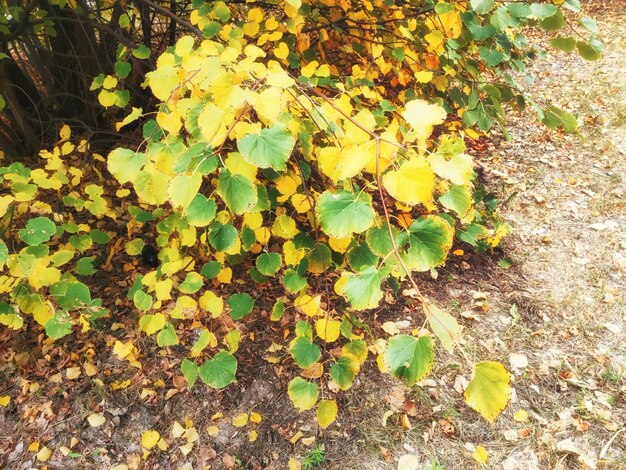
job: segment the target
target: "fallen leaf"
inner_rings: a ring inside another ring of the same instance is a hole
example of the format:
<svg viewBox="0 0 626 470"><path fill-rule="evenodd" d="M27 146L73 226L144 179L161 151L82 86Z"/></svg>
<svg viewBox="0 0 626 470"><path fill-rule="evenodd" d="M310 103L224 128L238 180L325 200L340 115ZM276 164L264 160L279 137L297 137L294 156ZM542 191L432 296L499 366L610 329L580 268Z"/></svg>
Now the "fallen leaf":
<svg viewBox="0 0 626 470"><path fill-rule="evenodd" d="M88 416L87 419L91 427L98 427L105 423L106 419L103 413L95 413Z"/></svg>
<svg viewBox="0 0 626 470"><path fill-rule="evenodd" d="M417 455L407 455L400 456L397 467L397 470L417 470L420 468L419 459Z"/></svg>

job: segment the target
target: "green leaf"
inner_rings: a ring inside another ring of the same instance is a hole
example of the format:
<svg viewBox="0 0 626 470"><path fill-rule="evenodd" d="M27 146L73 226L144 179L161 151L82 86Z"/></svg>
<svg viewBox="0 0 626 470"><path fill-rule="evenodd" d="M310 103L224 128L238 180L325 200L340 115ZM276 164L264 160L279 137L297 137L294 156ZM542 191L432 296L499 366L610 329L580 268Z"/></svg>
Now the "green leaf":
<svg viewBox="0 0 626 470"><path fill-rule="evenodd" d="M142 45L136 48L132 51L132 55L137 58L140 59L146 59L150 56L151 52L149 48L146 46L142 44Z"/></svg>
<svg viewBox="0 0 626 470"><path fill-rule="evenodd" d="M354 358L350 356L342 356L337 362L330 367L329 374L333 380L341 390L347 390L352 386L354 379L360 368L358 361Z"/></svg>
<svg viewBox="0 0 626 470"><path fill-rule="evenodd" d="M61 281L50 286L49 290L57 305L65 309L74 309L84 307L91 304L91 299L89 289L85 284L77 281Z"/></svg>
<svg viewBox="0 0 626 470"><path fill-rule="evenodd" d="M98 229L94 229L89 232L89 235L92 239L94 243L100 244L104 244L108 243L111 239L107 232L102 231Z"/></svg>
<svg viewBox="0 0 626 470"><path fill-rule="evenodd" d="M193 175L178 175L173 178L169 185L168 192L173 208L181 207L185 210L191 203L197 194L202 182L202 176L197 173Z"/></svg>
<svg viewBox="0 0 626 470"><path fill-rule="evenodd" d="M204 285L204 281L201 275L195 272L189 272L184 281L178 287L179 291L186 294L192 294L196 292Z"/></svg>
<svg viewBox="0 0 626 470"><path fill-rule="evenodd" d="M233 320L240 320L245 316L252 312L254 305L254 300L249 294L245 293L240 293L231 295L228 301L230 308L230 315Z"/></svg>
<svg viewBox="0 0 626 470"><path fill-rule="evenodd" d="M108 169L118 181L121 184L135 180L143 167L148 162L148 157L143 153L139 153L132 150L120 147L109 153L107 164Z"/></svg>
<svg viewBox="0 0 626 470"><path fill-rule="evenodd" d="M173 325L168 321L165 326L159 333L157 336L157 343L159 347L166 347L173 346L179 344L179 340Z"/></svg>
<svg viewBox="0 0 626 470"><path fill-rule="evenodd" d="M133 299L134 305L140 310L147 311L152 307L153 299L151 295L147 294L142 290L139 290L134 294Z"/></svg>
<svg viewBox="0 0 626 470"><path fill-rule="evenodd" d="M235 227L230 224L222 224L218 222L214 222L209 229L209 244L219 252L223 252L229 249L235 244L237 237L237 231Z"/></svg>
<svg viewBox="0 0 626 470"><path fill-rule="evenodd" d="M4 302L0 302L0 324L16 330L21 328L24 322L22 317L17 312L16 307Z"/></svg>
<svg viewBox="0 0 626 470"><path fill-rule="evenodd" d="M49 241L56 232L57 228L55 224L49 219L45 217L30 218L26 225L26 227L18 232L20 239L29 245L34 246Z"/></svg>
<svg viewBox="0 0 626 470"><path fill-rule="evenodd" d="M209 261L203 265L201 270L201 274L209 280L214 279L218 275L222 268L221 264L216 261Z"/></svg>
<svg viewBox="0 0 626 470"><path fill-rule="evenodd" d="M237 369L237 360L230 352L224 351L219 351L212 359L205 361L199 370L199 376L203 382L213 388L218 389L224 388L235 380Z"/></svg>
<svg viewBox="0 0 626 470"><path fill-rule="evenodd" d="M363 310L377 307L383 296L381 288L382 281L387 277L388 271L386 268L380 270L373 266L371 266L358 273L347 273L347 281L344 288L345 295L353 308L357 310Z"/></svg>
<svg viewBox="0 0 626 470"><path fill-rule="evenodd" d="M442 195L439 199L440 203L446 208L455 211L459 217L463 217L468 214L472 207L472 193L469 185L461 185L451 184L447 192Z"/></svg>
<svg viewBox="0 0 626 470"><path fill-rule="evenodd" d="M217 206L214 200L210 200L201 194L197 194L186 209L185 214L190 225L197 227L203 227L208 225L215 217Z"/></svg>
<svg viewBox="0 0 626 470"><path fill-rule="evenodd" d="M444 348L450 352L452 351L455 343L461 336L461 327L453 317L433 304L429 304L423 307L426 317L433 332L439 339Z"/></svg>
<svg viewBox="0 0 626 470"><path fill-rule="evenodd" d="M377 265L379 258L371 252L368 246L365 242L363 242L351 248L347 253L348 262L351 269L356 272L361 271L366 268Z"/></svg>
<svg viewBox="0 0 626 470"><path fill-rule="evenodd" d="M56 310L51 318L46 322L45 327L46 334L53 339L59 339L71 333L73 322L71 316L65 310Z"/></svg>
<svg viewBox="0 0 626 470"><path fill-rule="evenodd" d="M546 3L534 3L530 5L530 6L533 17L540 20L546 18L550 17L556 14L559 9L554 5Z"/></svg>
<svg viewBox="0 0 626 470"><path fill-rule="evenodd" d="M464 394L466 403L473 409L479 413L487 420L492 423L508 404L510 393L510 375L502 364L498 362L488 361L484 361L475 365L473 379L469 384Z"/></svg>
<svg viewBox="0 0 626 470"><path fill-rule="evenodd" d="M8 259L9 251L8 253L8 248L6 244L3 239L2 241L0 238L0 270L4 266ZM68 260L74 255L72 253L72 255ZM64 250L68 252L70 251L68 250ZM54 265L54 260L53 263Z"/></svg>
<svg viewBox="0 0 626 470"><path fill-rule="evenodd" d="M240 214L247 212L256 205L258 199L256 188L252 181L240 174L232 174L228 169L223 168L220 172L217 189L219 195L233 213Z"/></svg>
<svg viewBox="0 0 626 470"><path fill-rule="evenodd" d="M312 409L317 401L319 393L319 389L317 384L309 382L300 377L296 377L289 382L288 389L288 395L295 407L300 411Z"/></svg>
<svg viewBox="0 0 626 470"><path fill-rule="evenodd" d="M385 223L378 227L373 227L366 232L366 241L372 253L380 257L387 257L393 250L393 246L388 228L388 224ZM400 232L395 226L391 226L391 231L395 240Z"/></svg>
<svg viewBox="0 0 626 470"><path fill-rule="evenodd" d="M497 66L499 64L503 61L505 57L503 53L497 50L484 47L480 47L480 55L482 59L486 62L488 66L493 67Z"/></svg>
<svg viewBox="0 0 626 470"><path fill-rule="evenodd" d="M453 233L452 229L446 220L438 216L428 216L428 217L417 220L411 225L408 231L402 232L398 238L398 244L402 258L409 270L427 271L444 263L453 241ZM401 276L406 273L400 272Z"/></svg>
<svg viewBox="0 0 626 470"><path fill-rule="evenodd" d="M198 376L199 370L198 366L192 361L188 359L184 359L181 364L181 369L182 373L188 384L189 388L193 387L196 381Z"/></svg>
<svg viewBox="0 0 626 470"><path fill-rule="evenodd" d="M118 77L123 79L124 78L128 77L129 74L132 68L130 64L126 62L121 62L119 61L115 63L114 68L115 72Z"/></svg>
<svg viewBox="0 0 626 470"><path fill-rule="evenodd" d="M96 257L83 257L76 262L76 274L81 275L92 275L98 271L93 267Z"/></svg>
<svg viewBox="0 0 626 470"><path fill-rule="evenodd" d="M471 0L470 3L474 11L479 14L483 14L489 12L493 6L494 4L494 0Z"/></svg>
<svg viewBox="0 0 626 470"><path fill-rule="evenodd" d="M568 37L558 36L550 40L551 45L555 48L566 52L570 52L576 48L576 40L572 37Z"/></svg>
<svg viewBox="0 0 626 470"><path fill-rule="evenodd" d="M72 247L81 252L85 251L91 248L93 244L92 238L88 234L84 234L79 236L74 235L69 238L69 242Z"/></svg>
<svg viewBox="0 0 626 470"><path fill-rule="evenodd" d="M296 364L303 369L310 366L318 361L321 356L321 351L319 346L311 341L308 337L302 336L298 336L292 343L290 350L290 352Z"/></svg>
<svg viewBox="0 0 626 470"><path fill-rule="evenodd" d="M279 253L263 253L257 257L255 264L260 273L267 276L272 276L276 274L280 269L282 264L282 259Z"/></svg>
<svg viewBox="0 0 626 470"><path fill-rule="evenodd" d="M238 149L246 161L261 168L271 168L277 171L282 171L286 169L286 163L292 151L295 141L294 137L289 130L280 124L276 124L269 128L264 128L259 134L249 134L237 140L237 145Z"/></svg>
<svg viewBox="0 0 626 470"><path fill-rule="evenodd" d="M548 17L543 18L540 22L541 27L545 30L551 32L556 31L562 28L565 23L565 19L561 11L557 9L556 13Z"/></svg>
<svg viewBox="0 0 626 470"><path fill-rule="evenodd" d="M304 289L307 285L307 279L304 277L299 275L295 270L290 268L286 270L283 276L282 280L285 287L290 293L296 293Z"/></svg>
<svg viewBox="0 0 626 470"><path fill-rule="evenodd" d="M352 193L348 191L342 190L335 193L326 190L320 196L315 209L317 215L325 233L337 238L342 238L354 233L360 233L365 231L373 224L375 213L372 207L370 196L364 192Z"/></svg>
<svg viewBox="0 0 626 470"><path fill-rule="evenodd" d="M582 41L576 41L576 47L580 56L587 60L594 61L600 59L602 56L602 49L601 44L593 41L589 43Z"/></svg>
<svg viewBox="0 0 626 470"><path fill-rule="evenodd" d="M386 366L393 376L406 379L409 386L413 385L417 382L425 377L430 371L432 367L434 358L433 349L433 343L431 337L427 336L423 336L419 338L407 335L398 335L393 337L389 340L387 348L383 354L383 359Z"/></svg>
<svg viewBox="0 0 626 470"><path fill-rule="evenodd" d="M275 302L274 306L273 306L270 318L271 321L278 321L281 319L284 312L285 306L284 302L279 300L279 301Z"/></svg>

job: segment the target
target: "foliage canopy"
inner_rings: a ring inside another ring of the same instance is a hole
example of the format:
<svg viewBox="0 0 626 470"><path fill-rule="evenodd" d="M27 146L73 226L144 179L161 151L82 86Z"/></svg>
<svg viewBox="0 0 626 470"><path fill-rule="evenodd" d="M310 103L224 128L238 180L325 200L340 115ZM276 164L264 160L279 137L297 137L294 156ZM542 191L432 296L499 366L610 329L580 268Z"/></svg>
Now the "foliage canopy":
<svg viewBox="0 0 626 470"><path fill-rule="evenodd" d="M596 60L601 54L593 22L579 14L579 0L549 2L336 0L295 0L260 2L124 2L51 1L3 5L0 11L0 72L25 82L41 100L32 107L11 86L2 88L0 129L8 157L34 148L16 146L19 139L60 128L57 143L32 165L17 161L0 169L6 191L0 198L0 215L6 223L0 245L1 284L0 323L17 330L26 322L39 325L54 339L91 328L114 308L114 302L91 298L90 281L97 270L112 271L115 256L139 257L150 237L157 246L159 265L134 278L127 301L140 316L137 327L162 347L187 355L180 367L191 388L198 378L211 387L224 388L237 379L237 353L247 319L265 309L270 321L285 321L290 343L267 357L275 362L291 357L299 375L289 382L288 393L297 410L316 408L320 427L329 427L338 412L335 400L318 400L324 389L348 390L371 352L380 368L415 385L432 370L436 340L447 350L457 348L462 328L453 316L421 297L414 273L431 271L444 264L455 242L483 251L497 246L510 227L497 217L492 196L476 189L475 176L465 140L477 140L497 124L504 130L504 106L519 109L531 105L544 125L576 132L576 117L551 105L540 105L525 95L518 79L537 52L522 34L527 27L539 27L554 34L551 46ZM386 339L377 337L369 310L378 307L388 286L397 290L401 282L408 282L418 298L413 331ZM508 402L508 374L498 362L479 362L465 396L471 407L492 422ZM59 79L66 69L56 67L55 56L68 55L74 65L82 65L81 52L67 45L81 33L96 60L90 69L81 69L76 91L64 88ZM254 292L253 284L266 284L278 279L283 290L271 306ZM112 349L119 358L141 368L136 344L117 341ZM110 150L100 136L124 134L128 142ZM560 32L567 27L581 37L576 22L588 31L588 41ZM86 108L63 99L67 95L87 101ZM180 340L190 329L198 332L192 342ZM33 40L49 53L43 61L40 48L28 48ZM92 132L74 139L69 124L76 132ZM32 120L34 107L43 118Z"/></svg>

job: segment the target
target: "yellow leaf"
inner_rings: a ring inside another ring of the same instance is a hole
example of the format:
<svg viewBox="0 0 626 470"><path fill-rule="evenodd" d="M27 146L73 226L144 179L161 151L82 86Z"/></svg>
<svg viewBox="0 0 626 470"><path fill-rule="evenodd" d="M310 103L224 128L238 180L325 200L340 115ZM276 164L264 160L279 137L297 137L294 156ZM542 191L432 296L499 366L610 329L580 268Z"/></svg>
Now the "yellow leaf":
<svg viewBox="0 0 626 470"><path fill-rule="evenodd" d="M220 427L212 425L214 426L208 426L206 430L208 435L211 437L217 437L215 436L219 435L219 428Z"/></svg>
<svg viewBox="0 0 626 470"><path fill-rule="evenodd" d="M248 437L249 442L254 442L256 441L258 437L258 432L255 430L253 430L249 432Z"/></svg>
<svg viewBox="0 0 626 470"><path fill-rule="evenodd" d="M109 107L114 105L117 100L117 97L115 93L104 89L102 90L101 90L98 96L98 100L101 105L108 108Z"/></svg>
<svg viewBox="0 0 626 470"><path fill-rule="evenodd" d="M386 173L383 177L383 185L390 195L400 202L411 205L428 202L432 200L432 195L435 185L435 176L424 157L412 157L411 159L403 163L398 170L392 170Z"/></svg>
<svg viewBox="0 0 626 470"><path fill-rule="evenodd" d="M232 269L229 267L225 267L221 269L221 270L216 277L216 278L219 282L224 284L228 284L231 282L232 278Z"/></svg>
<svg viewBox="0 0 626 470"><path fill-rule="evenodd" d="M232 422L233 426L238 427L243 427L247 425L248 424L249 416L247 413L241 413L239 414L233 418Z"/></svg>
<svg viewBox="0 0 626 470"><path fill-rule="evenodd" d="M409 102L405 105L405 109L402 113L403 117L412 128L419 142L422 144L431 133L433 126L443 123L446 117L446 112L439 104L431 104L426 101L417 99Z"/></svg>
<svg viewBox="0 0 626 470"><path fill-rule="evenodd" d="M493 422L508 404L510 393L510 375L501 363L492 361L484 361L475 365L473 379L469 384L464 394L466 403L490 422Z"/></svg>
<svg viewBox="0 0 626 470"><path fill-rule="evenodd" d="M110 388L113 390L118 390L127 388L130 384L132 380L128 379L126 380L115 381L110 384Z"/></svg>
<svg viewBox="0 0 626 470"><path fill-rule="evenodd" d="M472 452L472 457L478 462L482 464L486 464L488 457L488 455L486 449L482 446L477 446L473 453Z"/></svg>
<svg viewBox="0 0 626 470"><path fill-rule="evenodd" d="M36 452L39 450L40 446L40 445L39 441L34 441L29 445L28 450L31 452Z"/></svg>
<svg viewBox="0 0 626 470"><path fill-rule="evenodd" d="M230 152L228 156L225 161L225 166L232 174L236 174L244 176L248 179L253 182L255 181L258 168L254 165L245 161L243 157L240 153L236 152Z"/></svg>
<svg viewBox="0 0 626 470"><path fill-rule="evenodd" d="M295 179L288 175L283 175L275 181L276 185L276 189L284 196L290 196L296 192L298 187L298 183Z"/></svg>
<svg viewBox="0 0 626 470"><path fill-rule="evenodd" d="M37 460L42 461L40 462L45 462L49 460L52 454L52 451L48 448L44 446L39 451L36 455Z"/></svg>
<svg viewBox="0 0 626 470"><path fill-rule="evenodd" d="M339 253L345 253L348 247L351 243L354 237L350 236L339 238L329 237L329 243L330 247L335 251Z"/></svg>
<svg viewBox="0 0 626 470"><path fill-rule="evenodd" d="M316 411L317 419L319 426L323 429L325 429L331 424L335 421L337 415L338 409L337 404L335 400L320 400Z"/></svg>
<svg viewBox="0 0 626 470"><path fill-rule="evenodd" d="M153 430L149 430L144 432L141 439L141 443L144 448L149 450L156 446L161 437L158 431Z"/></svg>
<svg viewBox="0 0 626 470"><path fill-rule="evenodd" d="M323 340L330 343L335 341L338 339L340 332L341 322L337 320L331 320L324 318L317 320L315 327L317 335Z"/></svg>
<svg viewBox="0 0 626 470"><path fill-rule="evenodd" d="M431 81L433 77L433 72L424 70L420 71L419 71L414 74L415 80L420 83L427 83Z"/></svg>
<svg viewBox="0 0 626 470"><path fill-rule="evenodd" d="M59 132L59 134L60 140L65 140L69 139L71 135L71 131L70 126L65 124L66 125L63 125Z"/></svg>
<svg viewBox="0 0 626 470"><path fill-rule="evenodd" d="M280 42L278 46L279 47L274 48L274 54L277 58L282 60L286 59L289 53L289 49L286 43L284 42Z"/></svg>
<svg viewBox="0 0 626 470"><path fill-rule="evenodd" d="M11 399L11 397L7 395L3 396L0 396L0 406L5 407L10 403Z"/></svg>
<svg viewBox="0 0 626 470"><path fill-rule="evenodd" d="M173 111L168 113L162 112L158 112L156 116L156 120L159 125L165 130L172 134L178 134L182 126L181 116L177 111Z"/></svg>
<svg viewBox="0 0 626 470"><path fill-rule="evenodd" d="M191 451L193 449L194 443L192 442L188 442L187 444L180 446L179 445L179 449L184 456L188 455Z"/></svg>
<svg viewBox="0 0 626 470"><path fill-rule="evenodd" d="M473 173L472 160L471 156L464 154L460 154L449 157L438 154L434 154L429 157L429 163L433 171L440 177L448 179L453 183L457 185L463 185L469 183Z"/></svg>
<svg viewBox="0 0 626 470"><path fill-rule="evenodd" d="M315 71L319 65L319 62L314 60L309 63L305 66L301 68L301 75L307 78L308 78L312 77L315 72Z"/></svg>
<svg viewBox="0 0 626 470"><path fill-rule="evenodd" d="M290 77L277 61L270 61L268 64L266 81L270 86L274 86L280 88L288 88L294 85L295 83L294 79Z"/></svg>
<svg viewBox="0 0 626 470"><path fill-rule="evenodd" d="M305 315L310 316L314 316L318 314L322 311L320 307L320 302L321 300L319 295L314 297L307 294L304 294L296 299L294 302L295 307L300 309Z"/></svg>
<svg viewBox="0 0 626 470"><path fill-rule="evenodd" d="M171 431L172 437L177 438L181 437L185 432L185 428L177 421L176 420L172 426L172 430Z"/></svg>
<svg viewBox="0 0 626 470"><path fill-rule="evenodd" d="M118 82L117 78L114 77L110 75L107 75L104 80L102 86L106 89L111 89L116 87Z"/></svg>
<svg viewBox="0 0 626 470"><path fill-rule="evenodd" d="M168 101L173 91L179 84L179 80L176 67L172 65L164 65L156 64L158 65L156 69L146 74L146 80L156 98L164 102ZM165 53L162 57L166 57Z"/></svg>
<svg viewBox="0 0 626 470"><path fill-rule="evenodd" d="M285 242L283 246L284 261L286 265L294 266L298 264L302 260L306 254L306 249L296 249L295 244L290 240Z"/></svg>
<svg viewBox="0 0 626 470"><path fill-rule="evenodd" d="M209 312L213 318L217 318L222 314L223 310L223 299L215 294L213 291L208 290L198 299L198 303L201 308Z"/></svg>
<svg viewBox="0 0 626 470"><path fill-rule="evenodd" d="M262 226L263 222L263 218L262 214L257 212L258 213L248 213L244 214L243 223L247 226L252 230L256 230Z"/></svg>
<svg viewBox="0 0 626 470"><path fill-rule="evenodd" d="M417 470L420 468L419 459L417 455L405 454L400 457L398 461L397 470Z"/></svg>
<svg viewBox="0 0 626 470"><path fill-rule="evenodd" d="M81 374L81 370L80 367L71 367L66 369L66 377L71 380L73 380L79 378Z"/></svg>
<svg viewBox="0 0 626 470"><path fill-rule="evenodd" d="M262 417L259 413L255 412L251 412L250 415L250 421L256 424L260 424L262 421Z"/></svg>
<svg viewBox="0 0 626 470"><path fill-rule="evenodd" d="M525 423L529 420L527 411L523 409L520 410L519 410L513 415L513 419L518 422L522 422Z"/></svg>
<svg viewBox="0 0 626 470"><path fill-rule="evenodd" d="M106 419L103 413L95 413L88 416L87 419L91 427L98 427L105 423Z"/></svg>
<svg viewBox="0 0 626 470"><path fill-rule="evenodd" d="M291 196L291 202L295 210L300 214L308 212L311 208L311 201L310 197L304 194L297 193Z"/></svg>

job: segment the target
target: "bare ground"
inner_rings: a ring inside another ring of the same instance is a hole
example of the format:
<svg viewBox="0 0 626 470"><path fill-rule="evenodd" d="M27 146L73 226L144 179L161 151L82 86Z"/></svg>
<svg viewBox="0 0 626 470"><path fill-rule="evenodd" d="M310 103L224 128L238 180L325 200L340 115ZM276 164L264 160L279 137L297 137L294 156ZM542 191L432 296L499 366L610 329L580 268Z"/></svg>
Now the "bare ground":
<svg viewBox="0 0 626 470"><path fill-rule="evenodd" d="M471 360L500 359L511 371L514 391L510 405L492 426L463 404L462 391L470 377L470 369L461 355L440 352L431 378L409 390L377 370L372 360L349 392L337 395L341 411L337 422L324 432L316 428L312 414L296 414L284 392L291 372L262 359L271 342L264 340L262 321L250 351L244 368L255 372L241 377L238 384L216 394L201 387L168 397L172 381L177 380L179 359L167 355L145 358L143 371L123 370L109 352L115 337L124 339L123 332L97 334L81 351L45 347L41 358L29 353L41 348L41 339L20 336L11 338L16 350L0 350L0 359L10 366L0 367L0 395L10 392L16 399L0 412L0 468L110 468L120 463L131 468L285 468L290 456L300 460L319 444L326 449L325 469L395 469L400 455L416 455L423 468L436 461L445 470L474 468L533 469L626 469L626 297L626 100L625 13L620 1L591 0L586 5L597 19L606 48L604 60L590 64L573 55L551 54L533 66L534 83L529 89L539 102L558 104L578 114L584 139L535 126L529 114L512 118L509 127L512 141L492 142L475 157L483 172L483 183L506 203L500 210L515 230L505 243L505 253L490 257L468 254L454 257L436 281L423 277L423 292L457 315L465 327L465 351ZM68 386L43 365L59 360L58 372L90 355L90 347L97 351L98 376L106 383L131 378L131 386L115 391L88 381L77 388ZM149 428L158 430L170 443L169 449L141 459L141 433ZM376 313L380 321L406 322L406 328L417 327L409 306L403 300ZM177 450L185 442L171 438L172 422L186 423L200 434L189 455ZM239 412L259 411L264 421L238 429L230 422ZM27 448L35 441L54 452L46 463L37 460L37 450ZM84 417L101 410L108 420L100 427L90 427ZM484 446L489 456L484 466L471 457L475 446ZM510 270L496 264L504 255L514 260ZM219 436L208 437L206 427L219 425ZM250 443L249 431L258 431L259 439ZM300 430L304 439L289 441Z"/></svg>

